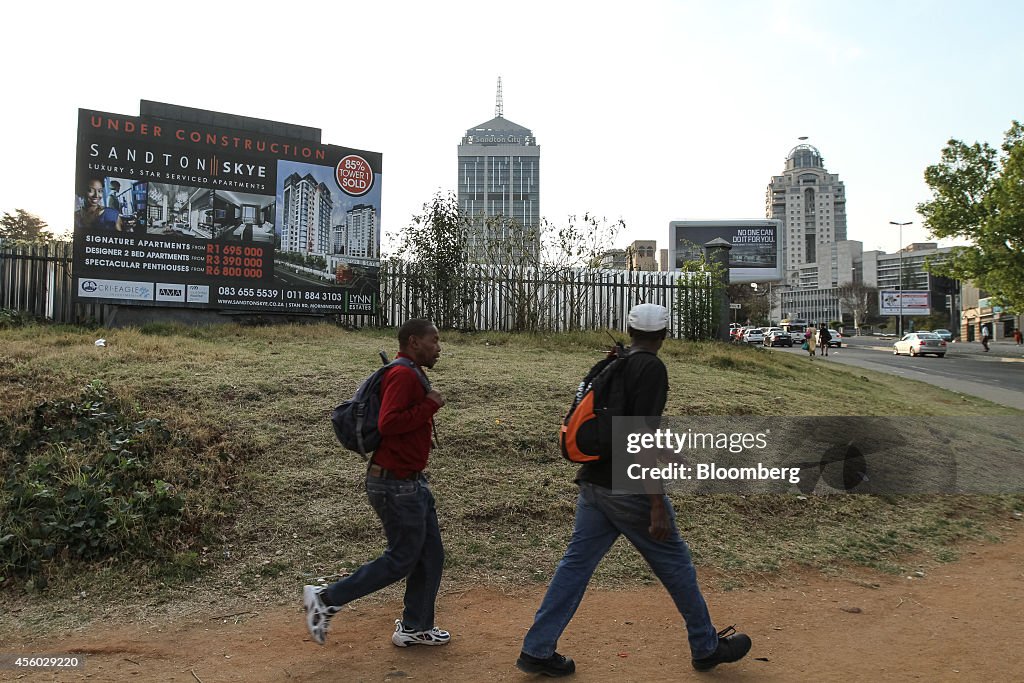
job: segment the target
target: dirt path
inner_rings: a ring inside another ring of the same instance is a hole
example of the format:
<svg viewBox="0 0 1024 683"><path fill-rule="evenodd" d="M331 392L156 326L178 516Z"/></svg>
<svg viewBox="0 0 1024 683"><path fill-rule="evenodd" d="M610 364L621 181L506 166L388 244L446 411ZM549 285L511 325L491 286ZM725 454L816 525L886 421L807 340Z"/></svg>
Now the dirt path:
<svg viewBox="0 0 1024 683"><path fill-rule="evenodd" d="M707 591L709 605L718 627L733 623L753 637L754 646L747 660L706 675L692 671L680 618L660 586L633 591L590 591L559 646L577 661L576 681L750 680L763 681L985 681L1020 680L1024 666L1024 532L1004 543L965 551L965 559L911 578L862 572L854 579L828 579L812 573L775 578L759 588L729 592ZM0 645L3 652L86 653L85 670L29 673L25 680L166 681L213 683L223 681L533 681L512 666L542 593L536 588L511 596L482 588L442 597L438 611L441 625L454 633L451 645L442 648L400 649L390 644L390 632L400 604L371 604L344 612L334 619L327 646L319 647L308 639L299 608L281 608L215 619L217 612L183 623L146 624L133 629L104 627L55 639ZM16 679L22 672L0 671L0 679Z"/></svg>

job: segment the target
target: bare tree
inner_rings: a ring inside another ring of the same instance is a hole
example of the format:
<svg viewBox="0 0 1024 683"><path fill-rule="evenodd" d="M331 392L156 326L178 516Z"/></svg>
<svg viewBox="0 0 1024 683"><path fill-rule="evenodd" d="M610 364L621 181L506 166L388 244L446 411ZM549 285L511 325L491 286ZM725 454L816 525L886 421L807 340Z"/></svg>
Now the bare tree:
<svg viewBox="0 0 1024 683"><path fill-rule="evenodd" d="M480 267L485 269L487 277L477 278L478 290L488 286L496 288L512 317L512 329L518 331L536 331L540 325L541 312L546 309L545 291L542 285L544 278L544 269L540 257L540 230L522 225L514 219L499 215L480 219L483 223L480 250L483 262ZM477 302L484 302L485 296L477 296Z"/></svg>
<svg viewBox="0 0 1024 683"><path fill-rule="evenodd" d="M853 283L838 287L838 297L840 304L851 311L855 328L859 334L860 327L866 320L870 311L870 303L877 298L877 288L867 286L862 283Z"/></svg>
<svg viewBox="0 0 1024 683"><path fill-rule="evenodd" d="M591 306L588 297L592 289L591 278L581 277L582 269L594 269L600 267L601 255L607 251L625 225L624 220L610 221L605 218L586 213L581 217L570 215L564 225L557 227L545 220L542 225L542 256L548 276L552 278L562 293L562 324L564 330L583 329L584 315Z"/></svg>

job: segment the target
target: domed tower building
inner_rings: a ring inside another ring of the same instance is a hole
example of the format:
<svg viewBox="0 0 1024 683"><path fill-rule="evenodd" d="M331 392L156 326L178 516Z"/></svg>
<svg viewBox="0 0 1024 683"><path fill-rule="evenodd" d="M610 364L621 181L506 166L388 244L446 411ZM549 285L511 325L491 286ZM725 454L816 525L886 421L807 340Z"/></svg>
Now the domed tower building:
<svg viewBox="0 0 1024 683"><path fill-rule="evenodd" d="M847 239L846 195L844 185L838 175L829 173L819 150L810 144L800 144L790 151L785 162L785 169L781 175L773 176L766 193L766 217L783 221L783 267L787 286L801 288L827 288L835 286L831 260L835 251L832 246Z"/></svg>

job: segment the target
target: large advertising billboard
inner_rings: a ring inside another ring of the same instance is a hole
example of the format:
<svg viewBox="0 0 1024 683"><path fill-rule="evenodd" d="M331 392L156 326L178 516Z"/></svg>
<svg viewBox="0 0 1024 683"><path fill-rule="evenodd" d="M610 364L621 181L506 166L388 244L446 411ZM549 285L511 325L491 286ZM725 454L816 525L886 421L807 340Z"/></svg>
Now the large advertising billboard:
<svg viewBox="0 0 1024 683"><path fill-rule="evenodd" d="M879 295L879 311L881 316L896 315L912 316L916 315L925 316L931 314L930 301L930 294L928 290L880 290Z"/></svg>
<svg viewBox="0 0 1024 683"><path fill-rule="evenodd" d="M766 219L732 220L694 221L671 221L669 238L671 268L678 271L687 260L698 258L704 251L704 244L721 237L732 245L729 255L730 283L769 282L782 280L781 255L780 243L782 232L781 221Z"/></svg>
<svg viewBox="0 0 1024 683"><path fill-rule="evenodd" d="M145 116L136 117L79 109L74 226L74 270L77 299L116 304L183 307L253 312L333 314L363 314L377 311L380 248L381 154L240 129Z"/></svg>

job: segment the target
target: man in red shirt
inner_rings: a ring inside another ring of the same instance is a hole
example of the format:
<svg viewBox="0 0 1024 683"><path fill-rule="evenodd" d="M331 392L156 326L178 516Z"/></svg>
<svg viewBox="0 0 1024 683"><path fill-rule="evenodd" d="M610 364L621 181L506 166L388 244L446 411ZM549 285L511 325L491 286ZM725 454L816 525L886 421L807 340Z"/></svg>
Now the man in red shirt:
<svg viewBox="0 0 1024 683"><path fill-rule="evenodd" d="M388 544L384 553L349 576L326 587L307 585L304 589L307 628L316 643L324 644L330 620L346 604L400 580L406 580L403 617L397 621L391 642L400 647L418 644L443 645L449 642L451 634L434 626L434 608L442 573L444 554L433 496L423 472L427 465L431 444L433 416L445 403L443 396L420 379L423 367L432 368L441 355L438 329L426 319L411 319L399 329L399 356L411 360L416 367L397 365L388 370L381 384L381 403L378 424L381 440L367 470L366 487L369 500L382 523Z"/></svg>

